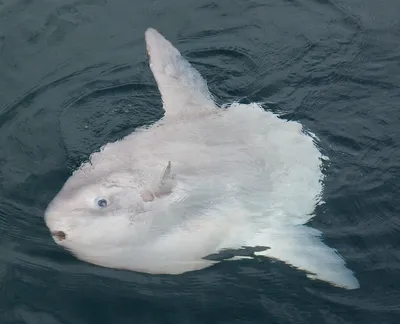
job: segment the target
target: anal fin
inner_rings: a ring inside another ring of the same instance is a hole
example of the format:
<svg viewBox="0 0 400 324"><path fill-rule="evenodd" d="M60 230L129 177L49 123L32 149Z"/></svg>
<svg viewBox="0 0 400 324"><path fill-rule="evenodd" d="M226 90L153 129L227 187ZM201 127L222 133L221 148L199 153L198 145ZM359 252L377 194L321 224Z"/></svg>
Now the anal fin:
<svg viewBox="0 0 400 324"><path fill-rule="evenodd" d="M349 289L356 289L360 287L359 283L353 272L347 268L345 262L335 249L333 249L324 244L321 239L321 232L315 229L305 226L292 226L269 229L259 233L246 243L252 245L263 245L271 248L253 254L263 256L280 260L299 269L306 271L307 275L310 279L318 279L339 287Z"/></svg>

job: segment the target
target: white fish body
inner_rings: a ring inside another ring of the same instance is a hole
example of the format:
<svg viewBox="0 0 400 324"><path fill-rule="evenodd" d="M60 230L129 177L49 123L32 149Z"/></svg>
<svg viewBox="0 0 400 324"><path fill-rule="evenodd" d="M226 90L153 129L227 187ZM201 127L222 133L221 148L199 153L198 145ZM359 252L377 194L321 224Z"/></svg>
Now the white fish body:
<svg viewBox="0 0 400 324"><path fill-rule="evenodd" d="M352 289L360 287L358 281L339 254L322 242L319 231L303 225L311 218L322 191L321 155L314 143L317 138L306 135L298 122L282 120L254 103L247 105L235 103L225 109L216 106L204 80L174 46L155 30L150 27L145 34L151 69L160 90L165 114L163 118L149 127L139 129L119 141L105 145L101 151L92 154L90 163L84 163L67 181L45 211L45 220L56 242L82 260L102 266L151 273L178 274L207 267L218 262L204 257L228 249L261 246L269 248L254 254L277 259L307 272L308 277L325 281L337 286Z"/></svg>

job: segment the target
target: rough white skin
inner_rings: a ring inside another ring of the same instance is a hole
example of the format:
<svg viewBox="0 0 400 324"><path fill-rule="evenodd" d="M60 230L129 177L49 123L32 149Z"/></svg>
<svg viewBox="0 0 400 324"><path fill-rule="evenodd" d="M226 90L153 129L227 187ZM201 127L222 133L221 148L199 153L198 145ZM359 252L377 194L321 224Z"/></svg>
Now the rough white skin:
<svg viewBox="0 0 400 324"><path fill-rule="evenodd" d="M337 252L324 244L318 231L303 225L311 218L322 190L321 154L314 144L315 138L305 135L299 123L280 119L256 104L232 104L225 109L216 106L202 77L181 55L175 47L155 30L150 28L145 34L151 69L157 82L162 97L165 116L149 128L141 128L119 141L105 145L100 152L92 154L90 163L83 164L67 181L45 211L45 221L51 232L64 230L67 239L55 241L82 260L102 266L151 273L178 274L207 267L218 262L203 259L208 255L227 249L238 249L243 246L265 246L270 248L254 254L277 259L308 272L308 277L322 280L337 286L352 289L359 287L359 283ZM109 206L101 208L97 204L99 198L106 198Z"/></svg>

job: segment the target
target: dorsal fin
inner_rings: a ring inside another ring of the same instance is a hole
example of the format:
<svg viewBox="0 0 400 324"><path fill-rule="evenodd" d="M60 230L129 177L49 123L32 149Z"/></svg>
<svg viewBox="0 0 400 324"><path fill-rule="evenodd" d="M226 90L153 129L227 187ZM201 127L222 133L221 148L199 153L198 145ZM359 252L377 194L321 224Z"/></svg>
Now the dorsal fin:
<svg viewBox="0 0 400 324"><path fill-rule="evenodd" d="M217 108L215 104L206 82L197 70L191 66L191 65L172 44L153 28L148 28L145 33L146 45L150 62L150 66L162 97L163 105L166 115L178 115L183 116L203 114L214 110Z"/></svg>

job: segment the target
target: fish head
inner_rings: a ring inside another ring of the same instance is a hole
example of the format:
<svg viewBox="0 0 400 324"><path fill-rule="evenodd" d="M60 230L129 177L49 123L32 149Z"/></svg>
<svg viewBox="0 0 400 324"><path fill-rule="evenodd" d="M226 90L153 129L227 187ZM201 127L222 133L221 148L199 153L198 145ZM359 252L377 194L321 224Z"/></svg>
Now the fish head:
<svg viewBox="0 0 400 324"><path fill-rule="evenodd" d="M168 195L172 192L173 184L170 163L164 169L154 173L152 176L138 169L126 169L108 166L107 170L93 167L89 164L84 165L73 173L45 210L44 216L45 222L55 242L71 252L79 258L91 261L93 263L113 262L111 257L131 253L136 248L150 244L162 229L158 218L166 210L168 203Z"/></svg>

